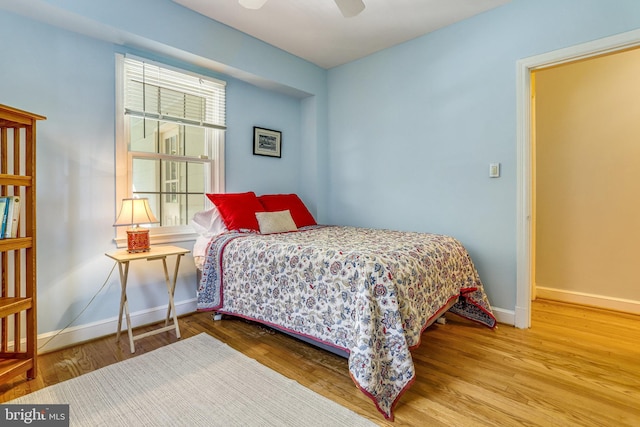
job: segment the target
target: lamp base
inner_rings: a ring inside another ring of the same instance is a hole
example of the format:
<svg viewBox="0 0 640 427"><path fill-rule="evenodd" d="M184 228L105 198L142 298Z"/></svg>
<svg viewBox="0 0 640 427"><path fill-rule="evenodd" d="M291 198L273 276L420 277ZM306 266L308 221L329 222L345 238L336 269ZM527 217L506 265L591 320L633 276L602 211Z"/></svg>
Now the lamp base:
<svg viewBox="0 0 640 427"><path fill-rule="evenodd" d="M142 228L136 228L127 230L127 252L132 253L145 252L150 251L150 247L149 230Z"/></svg>

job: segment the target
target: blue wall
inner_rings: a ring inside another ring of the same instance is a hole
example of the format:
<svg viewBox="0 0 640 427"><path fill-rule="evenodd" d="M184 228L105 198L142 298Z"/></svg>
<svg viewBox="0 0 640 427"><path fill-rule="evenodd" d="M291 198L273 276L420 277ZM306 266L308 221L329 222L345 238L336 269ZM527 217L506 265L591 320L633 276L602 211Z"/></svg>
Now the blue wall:
<svg viewBox="0 0 640 427"><path fill-rule="evenodd" d="M326 129L326 71L264 43L187 10L170 1L43 2L37 1L0 2L0 103L47 116L38 126L37 168L38 212L38 314L40 335L61 329L82 313L72 325L86 331L70 332L65 339L76 340L90 338L95 334L116 332L112 322L118 313L120 293L117 270L109 277L113 264L103 253L115 250L113 224L115 217L115 53L130 53L227 81L226 191L254 190L258 193L297 192L313 207L318 189L318 150L308 140L319 141L322 136L302 129L303 123L311 123L314 128ZM130 310L142 321L150 319L146 313L167 303L161 263L132 263L128 290ZM282 159L254 156L252 150L254 125L283 131ZM193 260L182 261L175 300L185 309L194 308L196 281ZM85 313L81 312L104 283L105 287ZM174 19L185 25L161 25L157 23ZM193 241L177 243L191 250ZM152 5L154 20L146 19ZM140 22L156 22L146 29ZM202 40L194 45L190 40Z"/></svg>
<svg viewBox="0 0 640 427"><path fill-rule="evenodd" d="M494 306L513 311L516 300L516 62L521 59L634 29L640 28L640 2L632 0L515 0L508 4L425 36L329 71L329 201L331 222L442 233L456 236L469 249ZM490 162L501 162L503 175L497 179L487 177Z"/></svg>
<svg viewBox="0 0 640 427"><path fill-rule="evenodd" d="M228 191L299 192L321 222L443 233L458 237L471 252L494 306L514 310L516 286L516 62L520 59L634 29L640 28L640 3L636 0L519 0L425 36L328 71L165 0L0 0L0 102L49 117L38 129L38 173L39 333L59 330L78 314L106 279L113 264L103 255L114 248L115 183L114 170L114 53L129 52L228 80L227 187ZM130 298L132 312L143 312L166 303L158 266L132 267ZM115 274L91 307L75 324L82 327L112 322L118 311L119 286ZM283 158L279 160L251 155L251 132L254 125L283 130ZM179 302L189 302L196 292L193 263L183 262L176 297ZM502 176L495 180L487 176L490 162L502 163ZM194 242L181 243L189 249Z"/></svg>
<svg viewBox="0 0 640 427"><path fill-rule="evenodd" d="M277 189L281 192L298 192L301 178L300 163L302 154L301 145L301 101L281 94L269 92L243 82L236 81L228 86L227 114L228 124L226 151L225 155L227 164L226 175L228 192L254 191L258 194L263 194ZM253 156L253 125L260 127L282 131L282 157L278 159L261 156Z"/></svg>

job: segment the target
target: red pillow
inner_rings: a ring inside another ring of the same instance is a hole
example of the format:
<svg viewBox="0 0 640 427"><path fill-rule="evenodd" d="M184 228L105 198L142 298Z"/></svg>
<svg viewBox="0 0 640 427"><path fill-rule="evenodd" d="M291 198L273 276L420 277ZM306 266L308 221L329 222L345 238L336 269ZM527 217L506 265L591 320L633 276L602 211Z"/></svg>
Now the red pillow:
<svg viewBox="0 0 640 427"><path fill-rule="evenodd" d="M253 191L244 193L208 194L206 195L216 206L228 230L251 229L249 230L259 231L259 225L255 215L256 212L264 212L265 210Z"/></svg>
<svg viewBox="0 0 640 427"><path fill-rule="evenodd" d="M264 195L257 197L260 202L268 212L274 212L278 211L289 210L295 223L298 228L317 224L314 218L302 201L296 194L273 194L269 195Z"/></svg>

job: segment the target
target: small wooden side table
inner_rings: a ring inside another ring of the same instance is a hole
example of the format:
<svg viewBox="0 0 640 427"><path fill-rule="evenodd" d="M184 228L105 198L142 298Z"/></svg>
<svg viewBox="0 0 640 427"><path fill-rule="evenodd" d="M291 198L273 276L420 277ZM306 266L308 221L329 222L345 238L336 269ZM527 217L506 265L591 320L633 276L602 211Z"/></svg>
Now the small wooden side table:
<svg viewBox="0 0 640 427"><path fill-rule="evenodd" d="M174 303L174 296L177 277L181 258L191 251L186 249L175 246L152 246L149 252L128 253L126 249L104 254L118 263L121 287L121 297L116 338L118 341L121 331L123 310L126 318L127 328L130 345L131 353L135 353L135 348L134 341L155 334L171 330L175 328L176 336L179 340L180 333L177 316ZM162 260L169 300L165 322L165 326L157 329L134 336L133 334L126 292L127 281L130 261L136 260ZM170 279L166 261L167 257L176 255L176 260L173 277L174 278ZM168 324L171 317L174 324Z"/></svg>

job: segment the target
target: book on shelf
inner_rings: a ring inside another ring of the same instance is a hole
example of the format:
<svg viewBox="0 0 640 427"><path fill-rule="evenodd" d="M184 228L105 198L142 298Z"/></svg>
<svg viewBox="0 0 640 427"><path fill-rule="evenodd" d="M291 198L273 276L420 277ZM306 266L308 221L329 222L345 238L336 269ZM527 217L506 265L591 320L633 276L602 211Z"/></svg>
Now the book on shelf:
<svg viewBox="0 0 640 427"><path fill-rule="evenodd" d="M3 238L13 238L17 237L18 226L19 222L20 214L20 196L8 196L9 200L8 207L7 205L6 225L4 233Z"/></svg>
<svg viewBox="0 0 640 427"><path fill-rule="evenodd" d="M0 216L1 220L0 229L0 238L5 238L5 232L7 224L7 218L8 210L10 202L10 198L3 195L0 199Z"/></svg>

